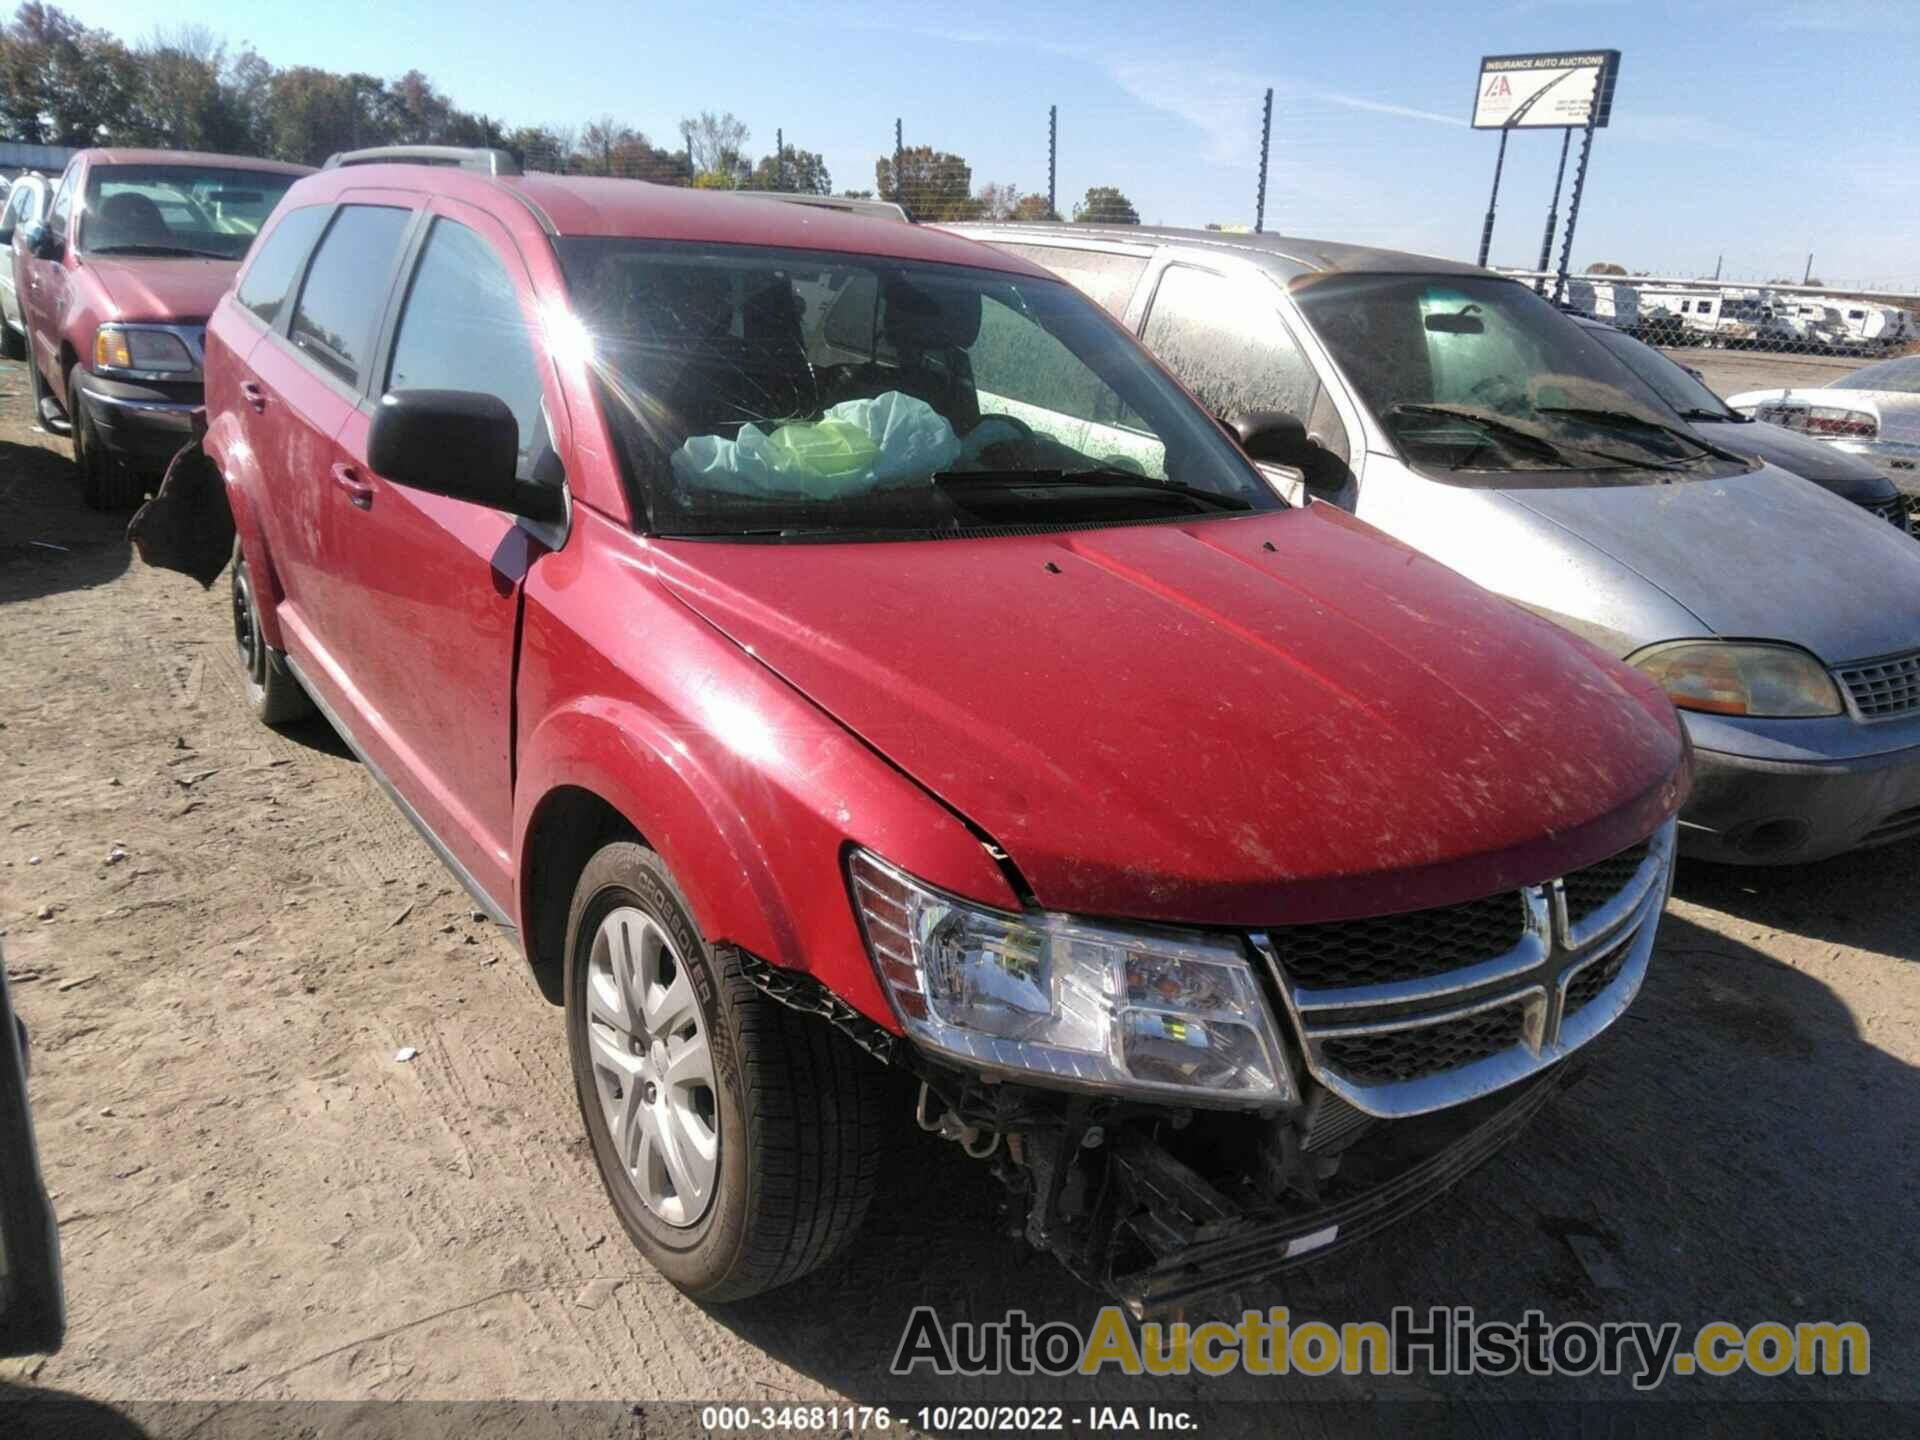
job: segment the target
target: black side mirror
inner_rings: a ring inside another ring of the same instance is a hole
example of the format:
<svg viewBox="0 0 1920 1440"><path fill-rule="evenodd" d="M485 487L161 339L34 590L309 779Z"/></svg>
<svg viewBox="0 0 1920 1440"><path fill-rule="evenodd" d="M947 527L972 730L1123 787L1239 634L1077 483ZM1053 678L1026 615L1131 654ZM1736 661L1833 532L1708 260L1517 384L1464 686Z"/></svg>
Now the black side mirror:
<svg viewBox="0 0 1920 1440"><path fill-rule="evenodd" d="M1256 411L1235 418L1229 425L1248 456L1256 461L1299 468L1310 458L1311 452L1318 449L1308 438L1304 422L1292 414L1274 411Z"/></svg>
<svg viewBox="0 0 1920 1440"><path fill-rule="evenodd" d="M1229 424L1247 455L1258 463L1281 465L1299 471L1307 490L1330 495L1343 491L1351 476L1345 463L1306 432L1304 422L1290 413L1261 410L1238 417Z"/></svg>
<svg viewBox="0 0 1920 1440"><path fill-rule="evenodd" d="M62 243L46 223L36 221L25 227L21 233L28 251L34 258L45 260L57 259L62 252Z"/></svg>
<svg viewBox="0 0 1920 1440"><path fill-rule="evenodd" d="M370 427L367 462L376 473L398 484L502 510L536 521L559 521L565 514L564 496L558 486L518 479L518 424L508 406L496 396L477 392L405 389L383 395Z"/></svg>

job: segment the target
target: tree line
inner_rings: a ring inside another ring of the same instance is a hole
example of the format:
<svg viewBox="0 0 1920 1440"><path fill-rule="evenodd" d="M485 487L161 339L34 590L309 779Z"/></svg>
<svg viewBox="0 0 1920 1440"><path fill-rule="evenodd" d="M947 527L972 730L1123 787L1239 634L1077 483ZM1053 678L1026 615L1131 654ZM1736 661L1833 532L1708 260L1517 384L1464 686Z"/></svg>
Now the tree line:
<svg viewBox="0 0 1920 1440"><path fill-rule="evenodd" d="M251 155L316 165L335 152L388 144L487 146L508 150L524 168L575 174L614 175L695 186L833 194L833 181L821 154L783 141L756 159L749 153L750 128L731 113L704 111L679 122L676 144L658 144L645 133L606 114L578 126L511 126L455 105L417 68L394 79L300 65L278 68L247 45L235 49L203 26L158 29L145 41L128 44L107 30L87 26L56 6L28 0L0 28L0 132L13 141L73 147L111 144ZM874 191L846 190L845 195L898 200L919 220L1057 220L1044 195L1024 194L1014 185L991 181L974 193L971 166L960 156L921 145L892 156L877 161ZM1133 204L1114 187L1094 187L1072 208L1075 221L1139 224Z"/></svg>

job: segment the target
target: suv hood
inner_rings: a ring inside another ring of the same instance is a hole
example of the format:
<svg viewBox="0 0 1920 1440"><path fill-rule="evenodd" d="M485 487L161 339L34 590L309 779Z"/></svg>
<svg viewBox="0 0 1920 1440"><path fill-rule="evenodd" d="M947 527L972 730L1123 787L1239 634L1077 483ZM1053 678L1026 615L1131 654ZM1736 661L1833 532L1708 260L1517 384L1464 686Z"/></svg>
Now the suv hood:
<svg viewBox="0 0 1920 1440"><path fill-rule="evenodd" d="M1871 464L1832 445L1764 421L1745 422L1692 420L1688 422L1707 440L1737 454L1751 456L1812 481L1855 504L1892 499L1899 492L1892 482Z"/></svg>
<svg viewBox="0 0 1920 1440"><path fill-rule="evenodd" d="M1692 613L1712 633L1730 637L1779 640L1804 647L1831 665L1920 647L1920 545L1888 522L1776 467L1765 465L1751 473L1662 485L1502 491L1503 500L1552 520L1637 573ZM1643 642L1685 637L1648 634Z"/></svg>
<svg viewBox="0 0 1920 1440"><path fill-rule="evenodd" d="M113 302L116 319L162 321L203 320L211 314L220 297L231 287L241 262L215 259L147 257L143 258L86 257L85 265Z"/></svg>
<svg viewBox="0 0 1920 1440"><path fill-rule="evenodd" d="M1477 897L1587 865L1641 839L1680 804L1686 785L1682 734L1667 699L1636 673L1327 505L1266 515L1014 537L835 544L656 542L660 579L693 608L1003 848L1044 908L1094 915L1247 926L1394 912Z"/></svg>

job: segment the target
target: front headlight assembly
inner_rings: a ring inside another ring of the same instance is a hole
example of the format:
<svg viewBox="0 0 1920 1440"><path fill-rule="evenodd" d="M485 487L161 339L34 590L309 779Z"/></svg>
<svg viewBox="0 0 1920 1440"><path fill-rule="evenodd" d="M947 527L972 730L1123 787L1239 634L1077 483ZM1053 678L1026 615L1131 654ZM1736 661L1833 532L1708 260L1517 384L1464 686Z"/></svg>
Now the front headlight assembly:
<svg viewBox="0 0 1920 1440"><path fill-rule="evenodd" d="M1676 707L1705 713L1762 718L1804 718L1844 714L1841 692L1815 655L1793 646L1775 643L1712 640L1668 642L1648 647L1627 658L1629 662L1660 684Z"/></svg>
<svg viewBox="0 0 1920 1440"><path fill-rule="evenodd" d="M852 893L873 962L905 1029L923 1047L987 1072L1073 1088L1120 1092L1203 1105L1272 1109L1296 1099L1282 1042L1254 972L1237 943L1198 933L1117 929L1050 914L1009 913L980 906L926 886L868 852L855 850L848 859Z"/></svg>
<svg viewBox="0 0 1920 1440"><path fill-rule="evenodd" d="M180 337L167 329L104 323L96 331L94 367L95 373L126 374L142 377L169 377L190 375L196 368L194 357Z"/></svg>

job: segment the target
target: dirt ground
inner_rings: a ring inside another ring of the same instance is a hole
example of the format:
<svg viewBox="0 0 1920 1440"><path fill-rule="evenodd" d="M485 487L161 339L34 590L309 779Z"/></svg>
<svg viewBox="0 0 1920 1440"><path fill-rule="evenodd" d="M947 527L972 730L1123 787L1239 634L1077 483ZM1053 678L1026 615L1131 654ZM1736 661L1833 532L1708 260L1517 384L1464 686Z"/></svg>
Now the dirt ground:
<svg viewBox="0 0 1920 1440"><path fill-rule="evenodd" d="M1048 1261L1019 1257L995 1236L995 1187L955 1149L906 1123L872 1221L848 1257L809 1280L750 1305L704 1308L679 1296L635 1256L600 1192L572 1094L560 1014L323 721L278 734L256 725L242 706L223 579L211 592L131 559L118 522L79 509L63 442L27 430L21 366L0 376L0 923L17 998L33 1036L39 1141L62 1227L71 1331L58 1356L0 1363L0 1390L54 1389L116 1406L163 1399L848 1399L899 1406L929 1400L1260 1401L1450 1399L1491 1415L1509 1398L1627 1397L1625 1380L1327 1379L947 1382L890 1378L886 1365L914 1303L981 1320L1009 1310L1088 1323L1100 1302ZM1920 1162L1920 843L1795 871L1684 868L1646 989L1580 1084L1556 1100L1524 1139L1410 1224L1248 1302L1290 1304L1296 1321L1384 1318L1393 1305L1473 1305L1483 1318L1706 1320L1860 1319L1874 1335L1869 1377L1670 1380L1660 1397L1703 1403L1735 1398L1920 1399L1920 1228L1912 1220Z"/></svg>
<svg viewBox="0 0 1920 1440"><path fill-rule="evenodd" d="M1766 351L1716 350L1696 346L1669 348L1663 351L1681 364L1699 370L1709 387L1724 398L1748 391L1784 387L1809 388L1823 386L1860 367L1862 360L1853 357L1780 354Z"/></svg>

